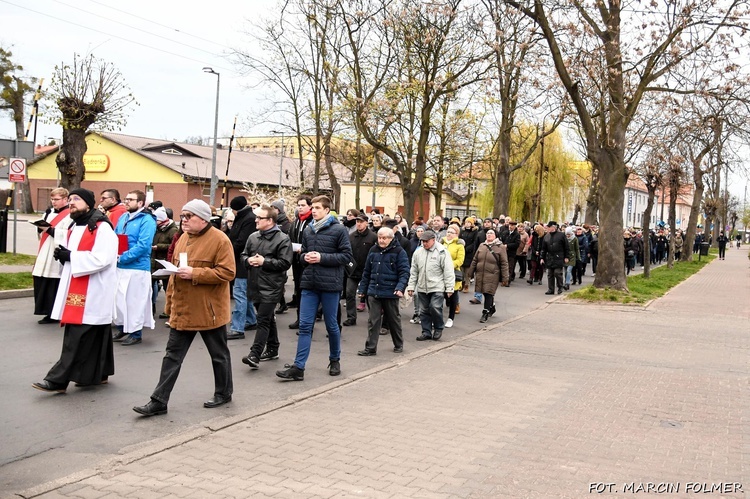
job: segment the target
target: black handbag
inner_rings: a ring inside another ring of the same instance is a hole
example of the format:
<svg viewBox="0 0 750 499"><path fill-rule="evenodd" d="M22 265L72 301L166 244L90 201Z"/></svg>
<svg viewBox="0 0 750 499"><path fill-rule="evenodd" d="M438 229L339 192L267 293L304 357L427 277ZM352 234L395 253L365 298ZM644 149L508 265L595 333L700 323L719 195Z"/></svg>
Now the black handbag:
<svg viewBox="0 0 750 499"><path fill-rule="evenodd" d="M455 280L457 282L463 282L464 278L464 275L462 270L454 270Z"/></svg>

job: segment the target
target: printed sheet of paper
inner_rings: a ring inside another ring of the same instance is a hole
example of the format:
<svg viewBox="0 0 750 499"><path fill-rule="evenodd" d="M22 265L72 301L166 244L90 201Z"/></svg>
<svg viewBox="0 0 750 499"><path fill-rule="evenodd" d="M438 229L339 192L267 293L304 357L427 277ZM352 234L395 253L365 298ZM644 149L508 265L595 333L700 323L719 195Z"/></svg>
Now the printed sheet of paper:
<svg viewBox="0 0 750 499"><path fill-rule="evenodd" d="M156 262L162 265L164 268L156 271L151 275L156 277L169 276L178 273L178 268L168 261L156 259Z"/></svg>

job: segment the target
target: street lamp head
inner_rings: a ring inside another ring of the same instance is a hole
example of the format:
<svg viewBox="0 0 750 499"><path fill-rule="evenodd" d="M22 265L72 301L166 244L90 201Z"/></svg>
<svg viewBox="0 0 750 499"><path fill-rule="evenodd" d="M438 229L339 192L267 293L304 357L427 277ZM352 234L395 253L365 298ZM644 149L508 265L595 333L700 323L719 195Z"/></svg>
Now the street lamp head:
<svg viewBox="0 0 750 499"><path fill-rule="evenodd" d="M217 74L220 74L212 69L214 68L209 67L204 67L202 68L203 72L219 75Z"/></svg>

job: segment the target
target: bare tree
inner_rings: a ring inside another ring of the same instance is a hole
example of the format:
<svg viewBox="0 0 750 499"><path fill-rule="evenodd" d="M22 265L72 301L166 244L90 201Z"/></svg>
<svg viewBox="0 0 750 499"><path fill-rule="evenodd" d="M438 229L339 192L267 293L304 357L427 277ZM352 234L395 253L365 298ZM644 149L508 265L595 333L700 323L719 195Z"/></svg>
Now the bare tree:
<svg viewBox="0 0 750 499"><path fill-rule="evenodd" d="M92 55L83 58L74 53L72 65L56 66L51 86L51 94L57 105L57 113L53 119L63 127L63 143L56 158L56 163L61 175L61 186L70 190L80 186L85 177L83 158L87 148L85 136L90 127L95 125L100 129L113 130L124 126L126 122L126 112L131 105L137 105L121 74L113 64L97 59Z"/></svg>

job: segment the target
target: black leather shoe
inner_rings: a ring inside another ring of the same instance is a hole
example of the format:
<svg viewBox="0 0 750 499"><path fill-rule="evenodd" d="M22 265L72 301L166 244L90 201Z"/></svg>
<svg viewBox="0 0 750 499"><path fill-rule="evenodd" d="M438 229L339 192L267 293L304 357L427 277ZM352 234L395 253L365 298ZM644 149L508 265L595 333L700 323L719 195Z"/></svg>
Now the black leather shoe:
<svg viewBox="0 0 750 499"><path fill-rule="evenodd" d="M146 405L133 407L134 411L144 416L148 417L158 415L167 414L167 405L158 401L151 399Z"/></svg>
<svg viewBox="0 0 750 499"><path fill-rule="evenodd" d="M113 341L116 342L121 342L128 334L123 332L119 332L113 333Z"/></svg>
<svg viewBox="0 0 750 499"><path fill-rule="evenodd" d="M243 363L247 365L253 369L258 369L260 360L258 357L252 354L249 354L249 355L242 358L242 363Z"/></svg>
<svg viewBox="0 0 750 499"><path fill-rule="evenodd" d="M418 336L416 339L416 341L424 341L431 340L432 338L432 336L426 335L425 334Z"/></svg>
<svg viewBox="0 0 750 499"><path fill-rule="evenodd" d="M366 349L362 350L357 352L359 353L356 353L360 356L374 356L376 355L376 351L373 351Z"/></svg>
<svg viewBox="0 0 750 499"><path fill-rule="evenodd" d="M288 325L289 329L299 329L299 321L296 321L291 324Z"/></svg>
<svg viewBox="0 0 750 499"><path fill-rule="evenodd" d="M300 369L295 365L289 365L289 367L284 370L277 371L276 373L277 377L288 380L300 381L304 379L304 370Z"/></svg>
<svg viewBox="0 0 750 499"><path fill-rule="evenodd" d="M443 333L443 331L439 331L435 330L432 336L432 340L434 340L436 341L440 339Z"/></svg>
<svg viewBox="0 0 750 499"><path fill-rule="evenodd" d="M164 313L160 313L158 317L158 318L163 319L169 319L170 316L168 314Z"/></svg>
<svg viewBox="0 0 750 499"><path fill-rule="evenodd" d="M136 344L140 344L142 342L142 338L138 338L131 336L133 335L128 335L128 338L122 340L121 345L126 346L131 346Z"/></svg>
<svg viewBox="0 0 750 499"><path fill-rule="evenodd" d="M403 347L394 347L393 350L394 353L402 353L403 351Z"/></svg>
<svg viewBox="0 0 750 499"><path fill-rule="evenodd" d="M39 320L38 319L38 324L50 324L57 323L60 321L50 318L49 316L45 316L45 317Z"/></svg>
<svg viewBox="0 0 750 499"><path fill-rule="evenodd" d="M277 309L275 311L276 314L282 314L286 313L289 308L286 304L282 306L281 306Z"/></svg>
<svg viewBox="0 0 750 499"><path fill-rule="evenodd" d="M244 332L242 332L230 331L227 335L227 340L230 340L245 339L245 336Z"/></svg>
<svg viewBox="0 0 750 499"><path fill-rule="evenodd" d="M257 329L257 324L251 324L249 325L245 325L244 328L245 331L248 331Z"/></svg>
<svg viewBox="0 0 750 499"><path fill-rule="evenodd" d="M345 326L355 326L356 324L356 320L355 320L348 319L344 321L342 325Z"/></svg>
<svg viewBox="0 0 750 499"><path fill-rule="evenodd" d="M46 380L42 380L44 381L32 383L32 387L41 391L50 392L65 393L68 386L61 384L57 384L50 382Z"/></svg>
<svg viewBox="0 0 750 499"><path fill-rule="evenodd" d="M549 291L549 289L546 293L545 291L545 295L553 295L554 293L554 291Z"/></svg>
<svg viewBox="0 0 750 499"><path fill-rule="evenodd" d="M341 374L340 361L336 360L330 360L328 367L330 376L337 376Z"/></svg>
<svg viewBox="0 0 750 499"><path fill-rule="evenodd" d="M558 288L557 293L557 294L561 294L563 293L563 289L562 288Z"/></svg>
<svg viewBox="0 0 750 499"><path fill-rule="evenodd" d="M227 397L215 396L210 399L202 404L206 408L213 408L218 407L232 401L231 395Z"/></svg>

